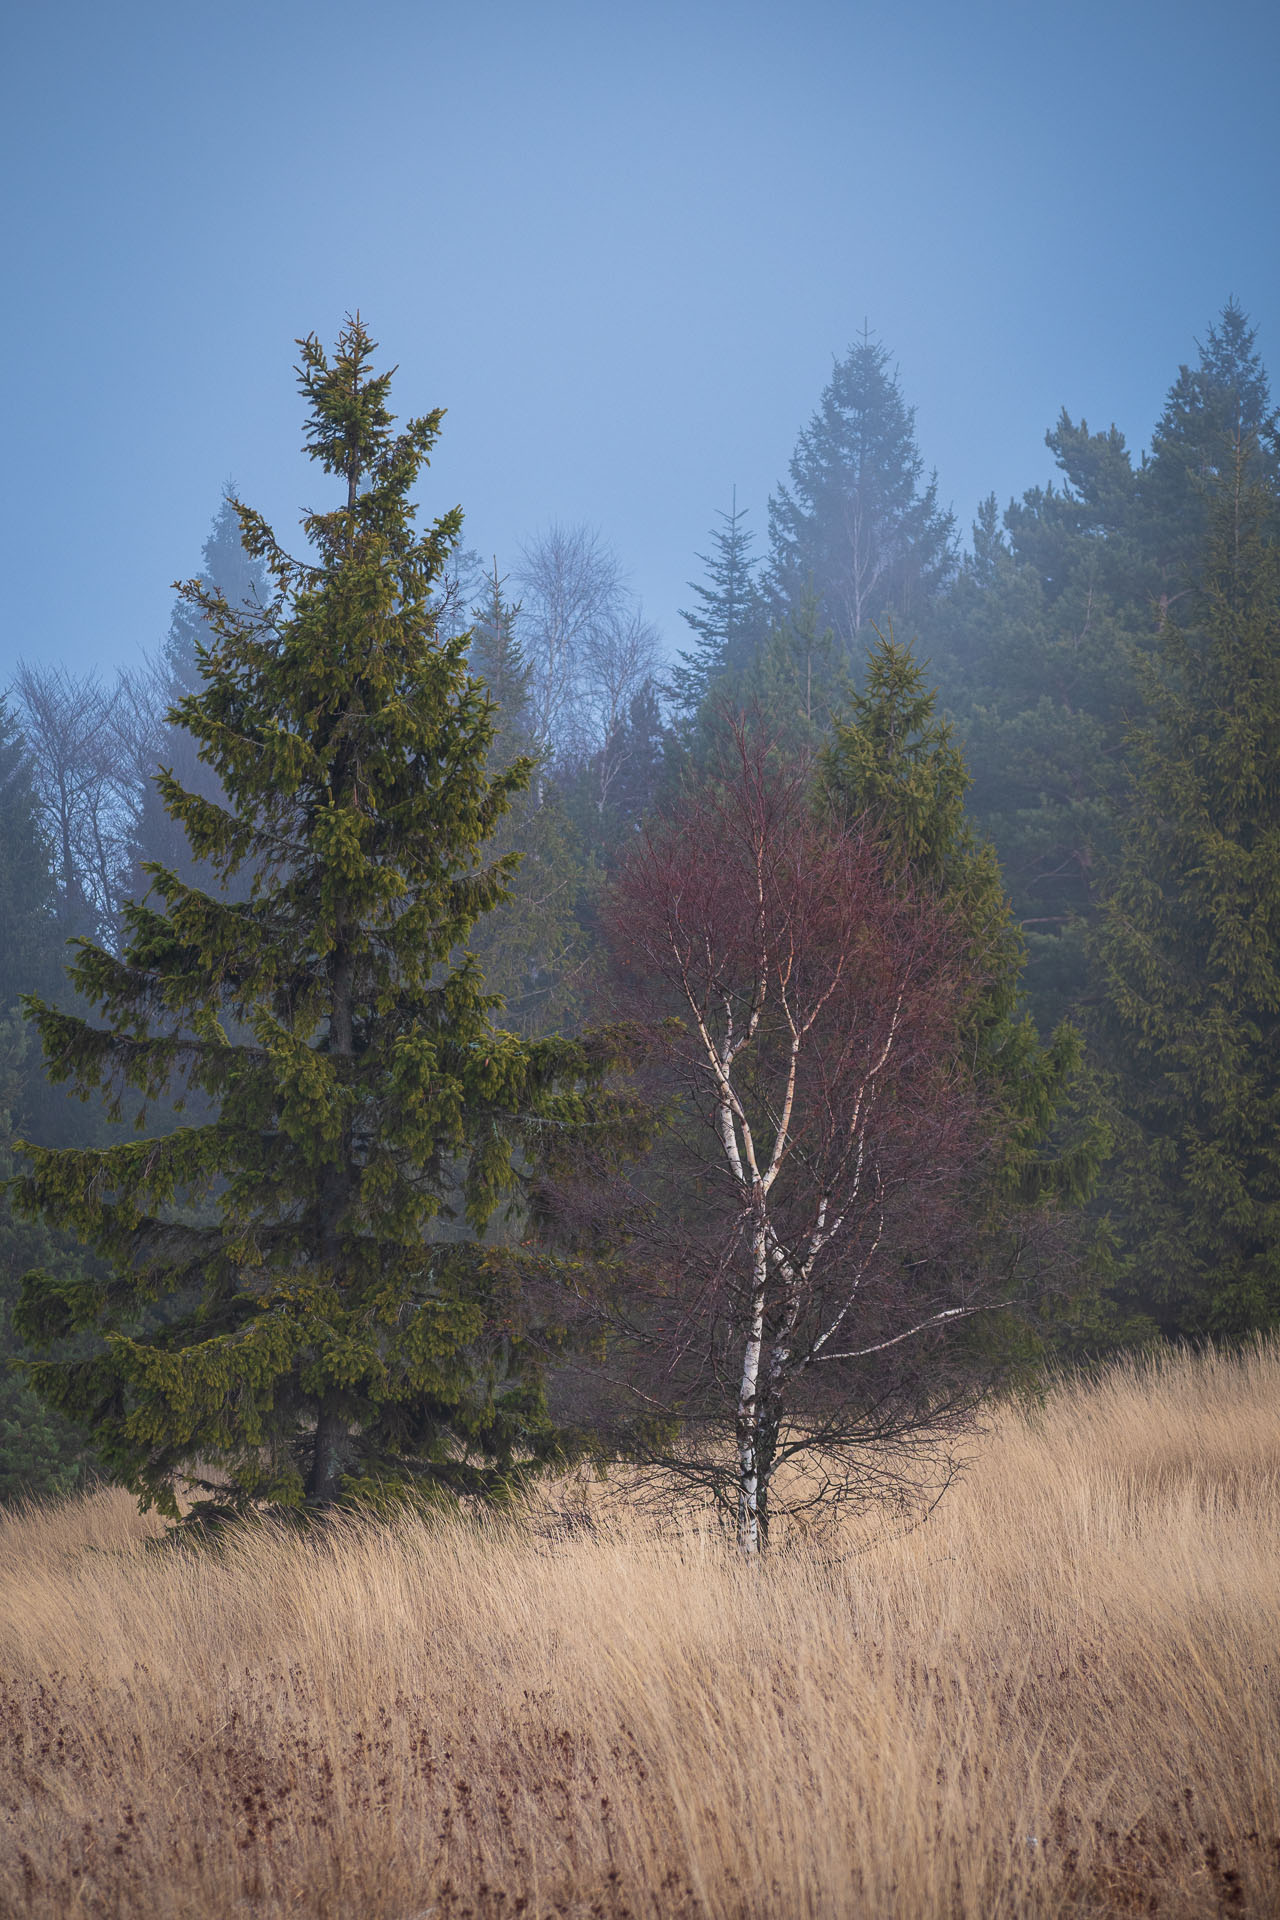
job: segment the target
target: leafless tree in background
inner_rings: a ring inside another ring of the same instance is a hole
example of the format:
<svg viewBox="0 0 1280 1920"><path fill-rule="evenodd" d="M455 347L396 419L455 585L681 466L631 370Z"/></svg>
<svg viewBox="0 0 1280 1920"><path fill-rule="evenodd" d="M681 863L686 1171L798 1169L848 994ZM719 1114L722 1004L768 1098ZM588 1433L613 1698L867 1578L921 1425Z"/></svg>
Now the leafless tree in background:
<svg viewBox="0 0 1280 1920"><path fill-rule="evenodd" d="M595 772L599 808L608 804L610 789L632 749L626 724L633 700L653 680L658 656L658 633L636 605L625 606L591 629L584 638L579 669L580 697L577 709L579 724L585 736L581 745Z"/></svg>
<svg viewBox="0 0 1280 1920"><path fill-rule="evenodd" d="M556 523L524 546L512 577L521 595L521 642L531 667L530 700L533 733L551 758L599 766L601 806L619 767L625 720L631 701L654 673L659 638L626 585L619 559L597 530L583 524L568 526Z"/></svg>
<svg viewBox="0 0 1280 1920"><path fill-rule="evenodd" d="M20 720L32 760L34 782L44 828L53 851L62 919L68 933L85 933L111 946L118 940L120 909L133 890L135 841L147 783L158 762L166 701L164 673L157 662L117 674L114 683L59 667L20 662L13 685Z"/></svg>

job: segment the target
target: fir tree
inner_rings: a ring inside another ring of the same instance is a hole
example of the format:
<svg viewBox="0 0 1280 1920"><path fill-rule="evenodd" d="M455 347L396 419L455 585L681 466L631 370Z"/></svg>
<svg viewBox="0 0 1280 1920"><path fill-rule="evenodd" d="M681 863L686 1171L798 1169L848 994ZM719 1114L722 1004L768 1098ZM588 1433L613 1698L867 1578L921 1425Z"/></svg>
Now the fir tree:
<svg viewBox="0 0 1280 1920"><path fill-rule="evenodd" d="M926 478L915 435L915 412L906 402L886 348L864 335L836 365L816 412L800 436L789 470L790 487L781 487L769 504L770 583L776 611L794 607L811 584L818 596L823 621L831 625L846 649L866 626L885 616L918 619L954 569L954 518L938 505L936 474Z"/></svg>
<svg viewBox="0 0 1280 1920"><path fill-rule="evenodd" d="M910 649L880 634L869 653L863 690L852 694L818 766L822 802L847 821L862 818L883 846L903 883L946 907L962 926L965 948L984 984L969 1006L965 1054L1003 1145L993 1190L996 1201L1081 1200L1092 1186L1106 1141L1099 1123L1075 1110L1082 1049L1076 1031L1064 1024L1043 1047L1027 1009L1023 983L1026 948L1009 902L994 848L975 834L965 810L969 776L950 723L936 714L936 699Z"/></svg>
<svg viewBox="0 0 1280 1920"><path fill-rule="evenodd" d="M266 608L271 596L271 579L261 560L245 548L233 485L227 484L202 549L203 567L198 577L203 587L217 595L234 609ZM198 692L201 678L201 650L208 647L212 633L202 604L185 591L176 600L162 653L174 687L174 699Z"/></svg>
<svg viewBox="0 0 1280 1920"><path fill-rule="evenodd" d="M53 994L60 980L64 941L48 848L41 830L25 744L6 703L0 700L0 1502L65 1493L84 1480L89 1458L81 1437L69 1423L39 1401L27 1380L26 1365L30 1357L11 1324L23 1273L36 1262L78 1275L84 1262L63 1236L14 1217L5 1183L14 1175L13 1141L16 1128L65 1141L81 1114L42 1076L37 1050L17 1006L23 993Z"/></svg>
<svg viewBox="0 0 1280 1920"><path fill-rule="evenodd" d="M473 609L468 664L495 703L497 724L488 760L494 770L521 756L537 763L534 782L511 796L510 809L491 839L491 854L519 856L502 908L478 921L470 941L490 989L502 996L501 1024L528 1036L572 1027L579 1011L585 940L578 913L589 878L556 784L539 777L545 745L536 738L531 691L532 670L518 636L520 605L507 599L496 563L483 598Z"/></svg>
<svg viewBox="0 0 1280 1920"><path fill-rule="evenodd" d="M459 533L458 509L417 533L409 494L439 432L439 411L393 431L388 376L371 371L373 344L358 317L345 326L331 361L313 336L300 342L308 453L343 484L341 504L303 520L313 560L290 559L258 513L236 504L245 549L274 583L266 608L238 607L203 580L185 590L213 636L195 642L202 683L174 709L226 794L221 805L161 775L164 801L219 878L250 870L250 897L238 902L196 889L171 870L151 868L152 901L130 906L124 956L81 941L72 977L103 1025L31 1004L52 1074L113 1100L162 1098L174 1080L217 1101L214 1119L87 1153L34 1149L15 1196L26 1213L70 1223L110 1263L108 1278L29 1275L19 1330L39 1342L87 1328L105 1335L102 1350L81 1361L41 1360L32 1377L47 1403L89 1425L105 1463L148 1502L175 1513L180 1483L206 1461L221 1471L205 1488L224 1509L256 1501L317 1508L407 1487L494 1492L556 1445L514 1297L503 1291L482 1231L592 1103L585 1052L560 1041L525 1042L495 1025L496 1004L464 943L475 920L501 902L516 858L485 859L486 843L531 771L527 759L490 771L495 708L466 668L467 636L437 637L432 593Z"/></svg>
<svg viewBox="0 0 1280 1920"><path fill-rule="evenodd" d="M1209 500L1218 477L1231 471L1239 435L1249 444L1249 476L1277 493L1276 441L1267 380L1250 326L1238 306L1229 302L1192 368L1181 368L1152 439L1152 453L1136 466L1119 430L1093 431L1064 412L1046 438L1061 478L1009 505L1002 535L993 499L985 504L972 555L926 625L927 640L974 779L971 810L997 848L1029 946L1028 990L1042 1033L1066 1014L1081 1016L1099 984L1086 945L1099 905L1098 879L1116 853L1116 819L1125 784L1124 746L1127 729L1144 704L1138 665L1153 643L1152 607L1177 608L1202 563Z"/></svg>
<svg viewBox="0 0 1280 1920"><path fill-rule="evenodd" d="M270 580L263 565L245 550L231 488L226 489L203 549L202 586L236 609L263 609L271 598ZM207 887L213 882L210 867L193 859L180 821L169 811L157 786L149 784L141 802L134 859L134 891L145 894L144 864L152 860L191 883ZM199 691L201 647L207 647L212 637L207 618L200 604L185 592L178 597L161 655L169 703L175 703ZM183 729L169 724L165 729L160 752L161 762L186 789L218 802L223 797L209 766L201 760L197 741Z"/></svg>
<svg viewBox="0 0 1280 1920"><path fill-rule="evenodd" d="M33 1065L28 1056L37 1051L17 1008L0 1021L0 1472L0 1503L62 1495L83 1484L94 1462L81 1434L64 1418L39 1400L27 1377L31 1355L15 1333L13 1318L24 1273L37 1264L82 1282L85 1256L66 1237L41 1223L20 1221L11 1207L7 1184L14 1174L14 1118L27 1100ZM84 1356L87 1344L83 1339L70 1349Z"/></svg>
<svg viewBox="0 0 1280 1920"><path fill-rule="evenodd" d="M1096 909L1097 876L1114 843L1112 805L1123 780L1121 753L1125 730L1138 702L1133 660L1149 621L1147 594L1156 584L1134 540L1135 479L1127 447L1115 429L1098 434L1064 415L1046 438L1060 465L1062 482L1030 490L1005 513L1005 537L992 499L985 503L974 531L974 551L925 629L947 705L954 717L973 779L971 812L997 850L1028 945L1028 993L1042 1035L1077 1013L1092 988L1083 943Z"/></svg>
<svg viewBox="0 0 1280 1920"><path fill-rule="evenodd" d="M58 921L56 892L47 845L40 828L39 813L25 742L5 699L0 698L0 1018L26 992L51 993L58 979L63 937Z"/></svg>
<svg viewBox="0 0 1280 1920"><path fill-rule="evenodd" d="M1101 1036L1130 1128L1114 1187L1130 1261L1129 1293L1169 1332L1230 1334L1280 1322L1280 547L1269 531L1275 498L1252 478L1257 449L1241 443L1228 484L1216 503L1194 620L1162 625L1157 655L1144 674L1150 717L1133 736L1133 791L1097 944L1107 990Z"/></svg>
<svg viewBox="0 0 1280 1920"><path fill-rule="evenodd" d="M774 624L742 683L742 696L748 710L761 714L777 744L793 753L815 752L829 733L835 713L849 696L850 684L844 652L832 627L824 621L818 596L811 583L799 595L793 607Z"/></svg>
<svg viewBox="0 0 1280 1920"><path fill-rule="evenodd" d="M1237 301L1229 300L1201 346L1196 366L1181 366L1151 440L1151 452L1137 477L1142 541L1159 574L1158 597L1166 606L1191 585L1205 550L1213 495L1224 484L1232 484L1238 448L1247 448L1248 479L1280 492L1280 423L1271 401L1268 376L1256 347L1256 333Z"/></svg>
<svg viewBox="0 0 1280 1920"><path fill-rule="evenodd" d="M735 488L730 512L718 514L724 526L711 531L712 553L697 555L707 570L706 582L689 582L700 605L680 613L696 637L693 649L679 653L679 664L671 673L671 695L676 710L689 722L696 716L714 683L736 680L746 669L762 635L763 607L752 550L753 537L744 525L747 509L737 509Z"/></svg>
<svg viewBox="0 0 1280 1920"><path fill-rule="evenodd" d="M537 752L531 709L532 669L518 637L519 605L507 599L495 558L492 575L486 578L484 595L473 608L469 628L469 665L472 672L483 682L498 712L492 753L497 757Z"/></svg>

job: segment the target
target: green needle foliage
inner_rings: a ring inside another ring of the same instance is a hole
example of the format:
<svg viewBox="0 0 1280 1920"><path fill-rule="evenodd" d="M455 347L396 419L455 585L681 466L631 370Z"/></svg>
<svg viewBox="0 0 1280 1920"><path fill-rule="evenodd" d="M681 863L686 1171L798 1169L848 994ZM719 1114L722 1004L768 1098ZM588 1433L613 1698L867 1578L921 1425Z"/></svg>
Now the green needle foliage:
<svg viewBox="0 0 1280 1920"><path fill-rule="evenodd" d="M970 782L963 755L910 648L895 641L891 631L870 647L863 690L852 695L818 764L822 803L847 819L866 818L906 885L943 903L958 919L983 988L973 997L966 1039L973 1075L1005 1144L993 1190L997 1203L1080 1202L1091 1190L1107 1142L1099 1122L1078 1110L1081 1044L1075 1030L1063 1022L1047 1046L1041 1044L1026 1006L1023 982L1026 953L993 846L975 836L964 803Z"/></svg>
<svg viewBox="0 0 1280 1920"><path fill-rule="evenodd" d="M1114 1184L1133 1300L1171 1334L1231 1336L1280 1322L1280 547L1274 535L1275 495L1255 479L1257 447L1244 437L1216 505L1194 615L1184 625L1166 620L1145 676L1150 718L1133 735L1133 789L1097 946L1106 988L1102 1036L1127 1124Z"/></svg>
<svg viewBox="0 0 1280 1920"><path fill-rule="evenodd" d="M38 1362L30 1376L48 1403L89 1427L104 1465L160 1510L177 1513L179 1488L209 1464L209 1511L261 1503L314 1508L423 1490L496 1494L557 1447L497 1223L557 1143L603 1110L596 1061L563 1040L528 1041L497 1024L501 1006L465 945L474 922L503 902L518 854L485 858L486 844L531 773L528 758L490 768L497 709L466 664L470 636L438 637L432 597L462 524L456 509L418 533L409 494L439 432L439 411L393 431L388 375L370 370L374 345L358 317L346 325L331 361L313 336L300 342L309 454L344 484L341 504L302 521L314 559L289 558L258 513L236 503L245 548L274 583L265 607L233 605L206 579L183 589L209 630L197 646L203 684L171 711L219 780L223 804L159 775L164 803L221 883L215 895L152 863L150 896L130 908L123 956L81 940L71 977L100 1024L30 1001L52 1077L104 1093L116 1117L130 1089L146 1104L182 1088L207 1096L215 1118L91 1151L25 1148L31 1168L14 1196L25 1214L72 1225L109 1263L108 1278L28 1276L18 1317L24 1338L48 1344L83 1328L102 1336L89 1360Z"/></svg>

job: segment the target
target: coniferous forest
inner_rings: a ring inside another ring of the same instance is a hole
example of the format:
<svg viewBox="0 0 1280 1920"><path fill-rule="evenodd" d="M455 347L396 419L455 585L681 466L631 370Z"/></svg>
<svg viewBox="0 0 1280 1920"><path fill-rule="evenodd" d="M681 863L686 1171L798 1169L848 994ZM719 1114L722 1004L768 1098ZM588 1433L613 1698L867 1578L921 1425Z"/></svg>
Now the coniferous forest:
<svg viewBox="0 0 1280 1920"><path fill-rule="evenodd" d="M5 508L0 523L0 1920L1276 1920L1280 1889L1280 258L1268 244L1277 176L1278 9L796 4L93 6L10 7L4 40Z"/></svg>
<svg viewBox="0 0 1280 1920"><path fill-rule="evenodd" d="M1280 1879L1280 1698L1273 1685L1280 1226L1280 426L1249 317L1229 300L1173 379L1145 453L1063 411L1045 437L1060 476L959 528L926 461L904 372L868 328L837 362L771 498L708 503L677 646L652 625L601 530L561 520L505 557L471 550L462 509L438 504L444 411L418 411L418 370L388 368L363 317L297 340L297 415L319 502L284 529L229 485L161 643L114 676L28 660L0 706L0 1234L0 1832L0 1904L13 1913L530 1916L935 1916L1274 1913Z"/></svg>
<svg viewBox="0 0 1280 1920"><path fill-rule="evenodd" d="M1280 436L1248 315L1230 300L1173 379L1143 455L1064 410L1045 436L1060 479L981 509L967 541L941 500L891 348L865 331L837 362L770 500L710 507L674 655L629 591L621 558L591 526L556 524L517 553L481 562L456 509L418 525L418 483L441 416L398 417L366 325L299 342L304 438L332 493L291 544L228 488L162 645L116 679L28 663L5 693L3 720L4 1371L0 1487L7 1499L114 1477L171 1516L510 1493L545 1466L620 1460L717 1501L750 1550L767 1540L775 1473L815 1454L825 1503L928 1484L952 1434L992 1392L1024 1387L1054 1367L1164 1340L1243 1340L1280 1318L1276 810L1280 803Z"/></svg>

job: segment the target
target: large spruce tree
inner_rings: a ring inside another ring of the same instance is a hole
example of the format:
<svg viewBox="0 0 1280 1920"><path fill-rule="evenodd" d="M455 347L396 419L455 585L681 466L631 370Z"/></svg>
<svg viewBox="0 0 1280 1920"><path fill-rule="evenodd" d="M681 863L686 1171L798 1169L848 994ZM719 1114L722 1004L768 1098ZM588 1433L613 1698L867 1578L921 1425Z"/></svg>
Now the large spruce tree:
<svg viewBox="0 0 1280 1920"><path fill-rule="evenodd" d="M969 772L950 723L936 712L937 699L912 651L889 634L878 636L867 657L863 688L851 694L819 762L819 803L877 836L902 883L954 914L983 985L969 1003L964 1053L1002 1149L993 1166L992 1198L1005 1207L1013 1194L1025 1201L1079 1201L1091 1190L1107 1141L1100 1122L1081 1107L1077 1089L1083 1051L1076 1031L1064 1022L1043 1046L1028 1011L1023 980L1027 948L1010 904L994 848L976 833L966 810Z"/></svg>
<svg viewBox="0 0 1280 1920"><path fill-rule="evenodd" d="M173 710L226 795L222 804L160 776L166 805L219 878L251 873L247 899L198 890L171 870L151 868L152 899L130 907L123 956L82 940L71 974L99 1024L32 1003L51 1074L120 1104L133 1089L144 1104L182 1083L216 1103L215 1117L158 1138L125 1139L98 1151L26 1149L30 1165L15 1194L26 1213L72 1224L109 1262L109 1277L33 1274L26 1282L19 1324L33 1342L92 1328L104 1341L86 1360L41 1362L32 1377L49 1404L88 1425L104 1463L150 1503L175 1513L183 1481L208 1464L211 1502L234 1509L256 1501L317 1508L409 1487L494 1490L555 1445L514 1299L501 1292L484 1228L591 1100L583 1053L560 1041L527 1042L496 1024L497 1006L464 942L475 920L501 902L515 856L486 859L486 845L530 766L488 767L496 710L466 665L468 636L437 637L432 595L461 526L457 509L418 533L410 493L439 431L438 411L393 431L388 375L371 371L372 342L357 315L329 358L314 336L300 342L309 454L343 485L340 504L303 520L312 558L290 559L257 512L236 506L246 552L265 564L274 587L265 608L237 606L205 580L186 589L212 637L195 641L202 683Z"/></svg>
<svg viewBox="0 0 1280 1920"><path fill-rule="evenodd" d="M1096 945L1106 988L1102 1036L1128 1129L1114 1186L1133 1299L1170 1332L1231 1334L1280 1321L1280 549L1272 532L1275 496L1255 480L1257 450L1244 441L1214 507L1207 554L1188 620L1165 620L1146 678L1149 717L1133 737L1133 791Z"/></svg>
<svg viewBox="0 0 1280 1920"><path fill-rule="evenodd" d="M789 469L789 483L769 501L770 584L776 615L797 607L806 591L817 593L823 623L830 625L846 648L869 623L888 617L917 620L954 568L954 518L938 504L936 475L926 477L915 434L915 410L907 404L886 348L864 335L835 366L815 414L800 435Z"/></svg>
<svg viewBox="0 0 1280 1920"><path fill-rule="evenodd" d="M1143 547L1159 575L1159 597L1172 602L1192 583L1203 560L1215 490L1232 480L1238 448L1246 448L1250 480L1280 493L1280 421L1271 400L1268 375L1256 345L1256 332L1238 302L1231 298L1208 331L1195 365L1183 365L1170 389L1138 477L1139 521Z"/></svg>

